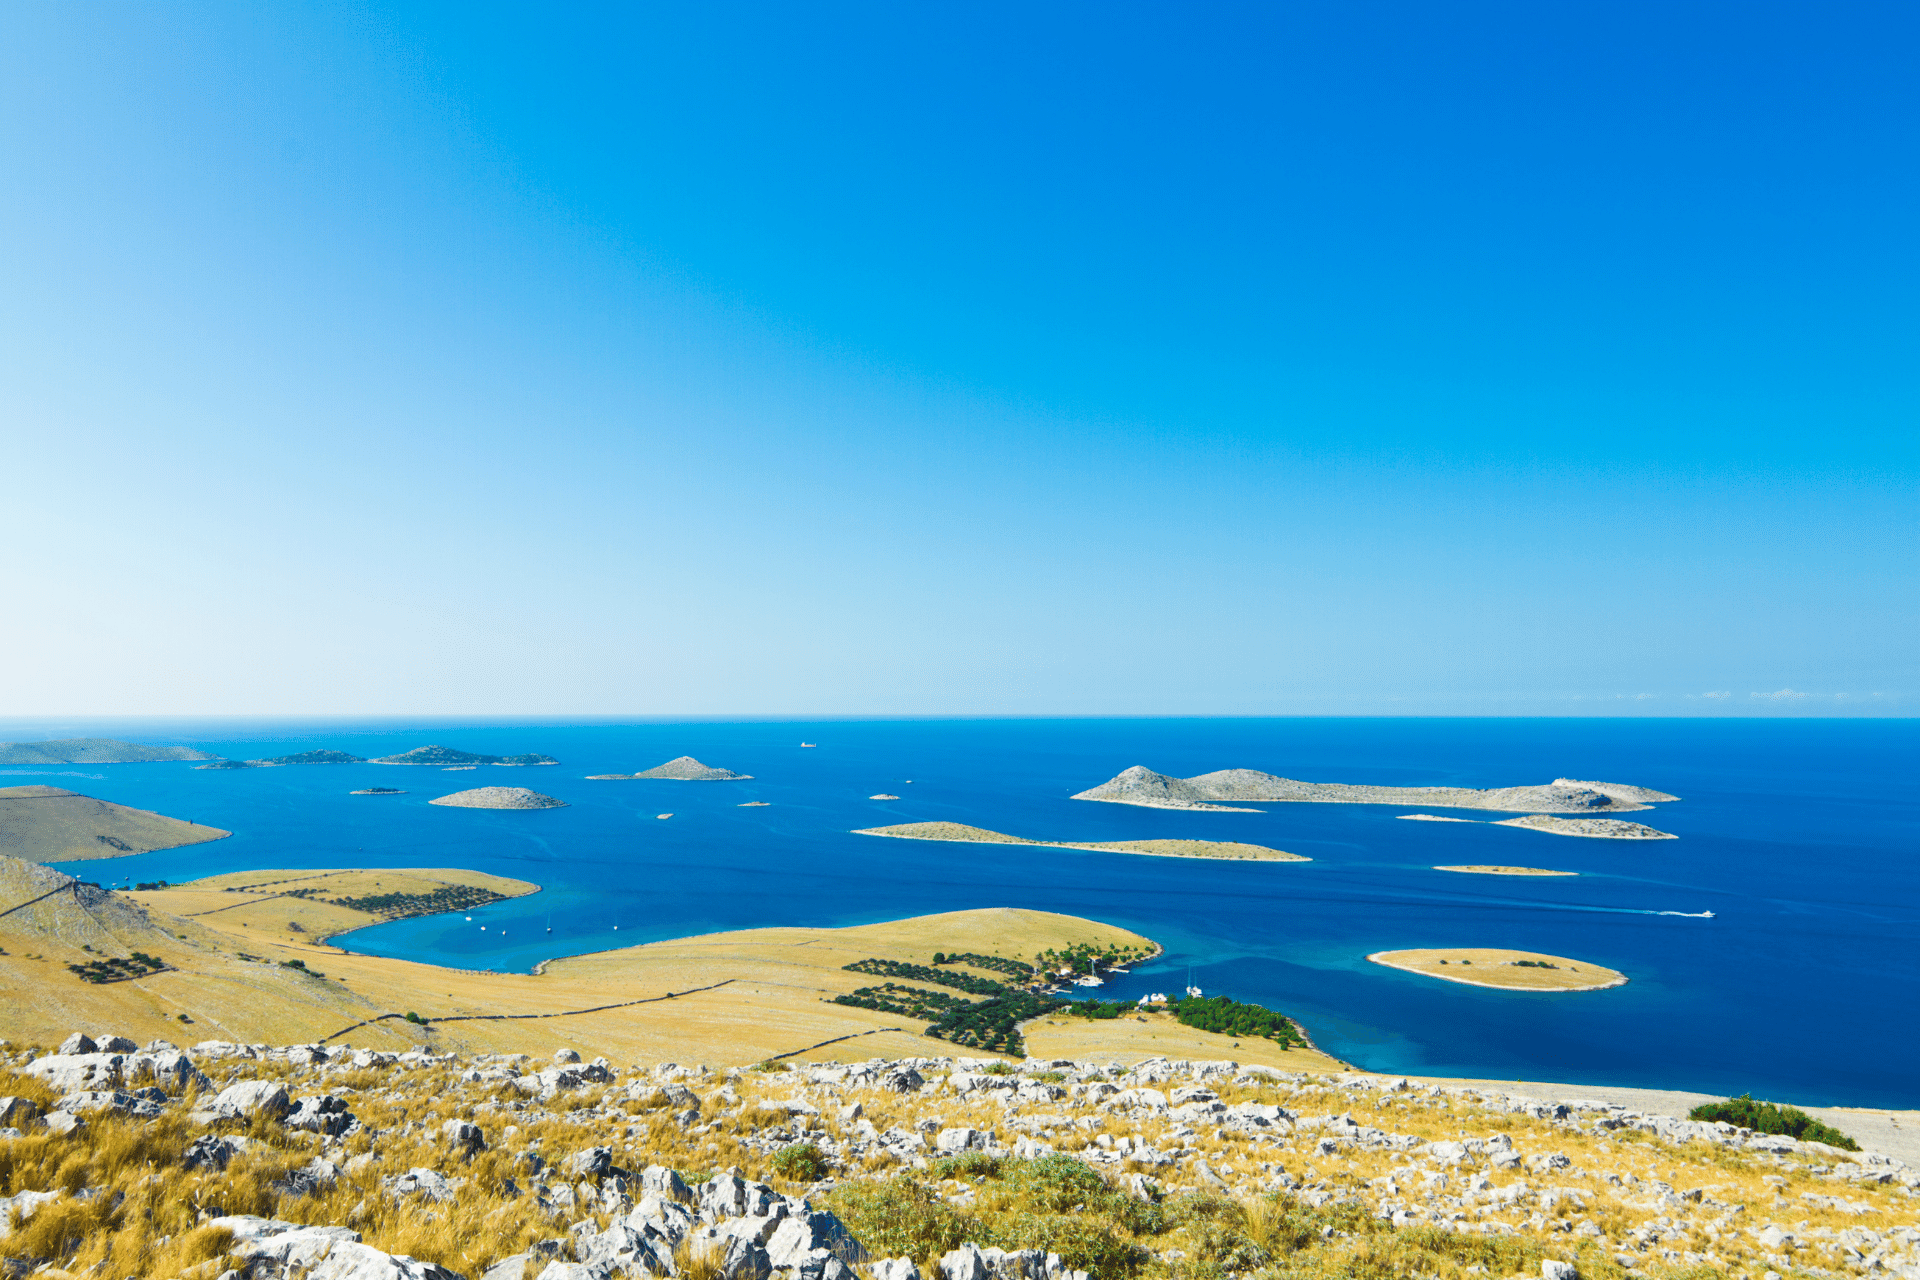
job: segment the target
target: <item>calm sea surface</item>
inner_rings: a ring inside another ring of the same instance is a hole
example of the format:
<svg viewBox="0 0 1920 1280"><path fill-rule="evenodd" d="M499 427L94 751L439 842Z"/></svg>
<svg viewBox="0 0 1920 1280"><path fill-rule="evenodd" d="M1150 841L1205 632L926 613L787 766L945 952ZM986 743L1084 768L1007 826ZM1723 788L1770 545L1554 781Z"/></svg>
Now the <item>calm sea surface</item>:
<svg viewBox="0 0 1920 1280"><path fill-rule="evenodd" d="M1168 955L1100 994L1131 995L1195 984L1296 1015L1326 1049L1371 1070L1742 1092L1805 1103L1920 1107L1920 721L1158 719L1123 720L554 723L493 721L0 724L0 739L87 735L186 743L239 759L330 747L372 757L432 742L490 754L550 753L561 766L460 772L364 765L217 772L176 764L4 768L0 786L40 781L235 831L215 844L62 868L100 883L196 877L252 867L461 866L537 882L545 892L463 917L449 914L362 930L339 941L353 950L474 968L524 971L542 958L724 929L773 925L839 926L970 907L1023 906L1111 921L1162 941ZM1134 763L1178 776L1242 766L1305 780L1488 787L1572 777L1644 784L1685 798L1634 816L1681 839L1647 843L1565 838L1495 826L1396 821L1403 808L1274 804L1255 814L1181 813L1067 800ZM1615 967L1633 979L1623 989L1557 996L1445 985L1366 963L1370 951L1476 944L1546 951ZM872 839L850 829L915 820L949 820L1032 837L1077 840L1183 837L1258 842L1310 856L1311 864L1246 864ZM526 812L429 807L429 798L484 784L526 785L569 801L568 809ZM585 774L637 771L685 753L756 777L740 783L587 782ZM1580 871L1580 878L1475 878L1430 870L1458 863L1515 863ZM349 796L370 784L405 787L404 797Z"/></svg>

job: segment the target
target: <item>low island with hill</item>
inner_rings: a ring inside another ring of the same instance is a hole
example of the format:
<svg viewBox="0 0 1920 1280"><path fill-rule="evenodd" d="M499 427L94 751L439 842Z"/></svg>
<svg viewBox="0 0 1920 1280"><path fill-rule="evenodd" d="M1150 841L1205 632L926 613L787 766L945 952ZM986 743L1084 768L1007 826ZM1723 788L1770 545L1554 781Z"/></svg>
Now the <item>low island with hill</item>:
<svg viewBox="0 0 1920 1280"><path fill-rule="evenodd" d="M1151 856L1287 862L1309 862L1311 858L1263 846L1243 843L1172 839L1094 842L1048 841L1023 838L957 823L934 821L855 830L852 834L944 842L1005 844Z"/></svg>
<svg viewBox="0 0 1920 1280"><path fill-rule="evenodd" d="M1136 765L1098 786L1073 795L1073 799L1173 809L1252 812L1232 806L1250 803L1338 803L1425 806L1544 813L1634 812L1678 797L1631 785L1556 779L1553 783L1482 790L1452 787L1394 787L1355 784L1302 782L1248 769L1229 769L1187 778L1170 777Z"/></svg>
<svg viewBox="0 0 1920 1280"><path fill-rule="evenodd" d="M689 756L684 755L647 770L629 774L613 774L591 775L587 780L660 780L683 781L720 781L751 780L752 775L747 775L723 768L708 766Z"/></svg>
<svg viewBox="0 0 1920 1280"><path fill-rule="evenodd" d="M105 764L211 760L217 758L209 753L181 746L156 746L99 738L69 739L0 743L0 765Z"/></svg>
<svg viewBox="0 0 1920 1280"><path fill-rule="evenodd" d="M200 770L221 770L308 765L328 765L366 763L365 758L335 750L320 749L271 758L240 760L223 759L196 766Z"/></svg>
<svg viewBox="0 0 1920 1280"><path fill-rule="evenodd" d="M105 801L57 787L36 785L0 789L0 855L40 863L112 858L214 841L230 836L232 832Z"/></svg>
<svg viewBox="0 0 1920 1280"><path fill-rule="evenodd" d="M567 807L567 802L526 788L489 786L455 793L431 800L428 804L452 807L517 810L531 810Z"/></svg>
<svg viewBox="0 0 1920 1280"><path fill-rule="evenodd" d="M1627 975L1604 966L1558 956L1515 950L1479 948L1445 948L1399 950L1373 953L1366 958L1373 963L1419 975L1469 985L1510 990L1564 992L1602 990L1627 984Z"/></svg>
<svg viewBox="0 0 1920 1280"><path fill-rule="evenodd" d="M523 754L507 756L484 755L438 745L431 744L404 752L367 761L373 764L407 766L435 766L439 767L492 765L505 766L532 766L555 765L560 763L556 758L540 754Z"/></svg>

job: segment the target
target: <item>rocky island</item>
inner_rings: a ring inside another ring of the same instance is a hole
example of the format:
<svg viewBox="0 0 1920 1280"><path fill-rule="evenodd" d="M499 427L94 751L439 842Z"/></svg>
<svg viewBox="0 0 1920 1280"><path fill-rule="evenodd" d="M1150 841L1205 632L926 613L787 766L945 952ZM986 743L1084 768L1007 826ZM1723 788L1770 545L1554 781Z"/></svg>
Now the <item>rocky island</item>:
<svg viewBox="0 0 1920 1280"><path fill-rule="evenodd" d="M473 753L438 745L428 745L394 755L372 759L369 763L388 765L427 766L457 766L497 765L510 766L533 765L556 765L560 762L553 757L537 754L525 754L501 757Z"/></svg>
<svg viewBox="0 0 1920 1280"><path fill-rule="evenodd" d="M1460 948L1456 949L1420 949L1379 952L1366 956L1370 962L1424 976L1468 985L1530 991L1593 991L1625 985L1629 979L1618 971L1591 963L1538 953L1502 949Z"/></svg>
<svg viewBox="0 0 1920 1280"><path fill-rule="evenodd" d="M1577 872L1514 866L1479 864L1481 865L1464 865L1434 866L1434 870L1457 873L1517 876L1578 876Z"/></svg>
<svg viewBox="0 0 1920 1280"><path fill-rule="evenodd" d="M707 766L690 756L681 756L650 769L630 774L591 775L588 780L650 780L705 781L750 780L752 776L738 773L727 769Z"/></svg>
<svg viewBox="0 0 1920 1280"><path fill-rule="evenodd" d="M526 810L567 807L566 802L525 788L513 787L488 786L455 793L428 801L434 805L473 808Z"/></svg>
<svg viewBox="0 0 1920 1280"><path fill-rule="evenodd" d="M1632 811L1647 808L1654 800L1671 801L1678 797L1622 784L1573 782L1562 778L1552 783L1483 790L1449 787L1395 787L1354 784L1302 782L1247 769L1222 770L1189 778L1169 777L1135 765L1103 784L1074 795L1073 799L1190 810L1237 811L1220 802L1257 803L1335 803L1430 806L1543 813Z"/></svg>
<svg viewBox="0 0 1920 1280"><path fill-rule="evenodd" d="M102 764L107 763L138 763L176 761L203 761L217 758L208 753L180 746L158 747L109 739L79 738L73 739L0 743L0 765Z"/></svg>
<svg viewBox="0 0 1920 1280"><path fill-rule="evenodd" d="M957 823L934 821L856 830L853 834L909 839L950 842L1007 844L1153 856L1291 862L1312 861L1304 856L1253 844L1174 839L1098 842L1043 841L1023 838Z"/></svg>
<svg viewBox="0 0 1920 1280"><path fill-rule="evenodd" d="M400 789L385 787L370 787L356 790L348 793L352 795L398 795L407 793Z"/></svg>
<svg viewBox="0 0 1920 1280"><path fill-rule="evenodd" d="M59 787L24 786L0 789L0 855L38 863L112 858L212 841L228 837L231 832L91 798Z"/></svg>
<svg viewBox="0 0 1920 1280"><path fill-rule="evenodd" d="M241 760L218 760L195 767L200 770L220 770L322 764L343 764L366 763L365 759L345 752L321 749L272 758Z"/></svg>

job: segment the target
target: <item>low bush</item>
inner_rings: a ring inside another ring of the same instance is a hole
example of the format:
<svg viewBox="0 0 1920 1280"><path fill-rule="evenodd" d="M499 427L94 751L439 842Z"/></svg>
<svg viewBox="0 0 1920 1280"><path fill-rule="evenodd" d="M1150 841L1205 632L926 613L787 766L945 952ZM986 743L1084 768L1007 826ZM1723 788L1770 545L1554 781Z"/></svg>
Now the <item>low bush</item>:
<svg viewBox="0 0 1920 1280"><path fill-rule="evenodd" d="M1706 1122L1726 1122L1758 1132L1788 1136L1799 1140L1819 1142L1849 1151L1860 1151L1858 1144L1849 1136L1818 1121L1800 1109L1752 1099L1750 1095L1744 1094L1721 1103L1702 1104L1688 1113L1691 1120Z"/></svg>

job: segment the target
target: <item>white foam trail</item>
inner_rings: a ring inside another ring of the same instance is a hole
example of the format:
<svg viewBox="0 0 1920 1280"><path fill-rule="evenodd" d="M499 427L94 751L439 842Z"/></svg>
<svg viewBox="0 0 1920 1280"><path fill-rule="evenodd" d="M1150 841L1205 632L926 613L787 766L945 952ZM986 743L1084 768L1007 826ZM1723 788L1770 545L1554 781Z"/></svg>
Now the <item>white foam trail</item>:
<svg viewBox="0 0 1920 1280"><path fill-rule="evenodd" d="M1710 911L1695 913L1690 913L1674 911L1656 911L1648 914L1689 918L1712 918L1715 914Z"/></svg>

